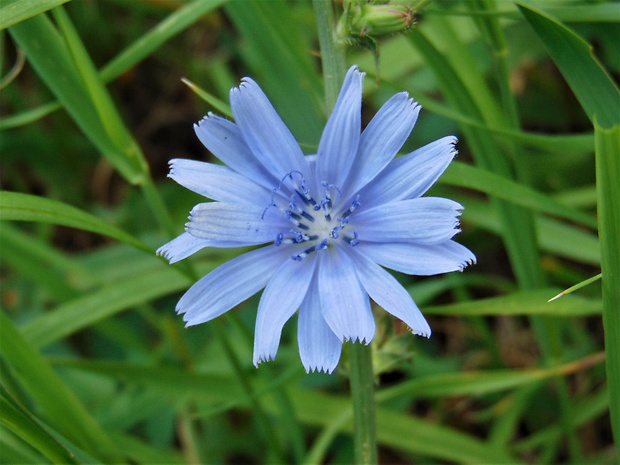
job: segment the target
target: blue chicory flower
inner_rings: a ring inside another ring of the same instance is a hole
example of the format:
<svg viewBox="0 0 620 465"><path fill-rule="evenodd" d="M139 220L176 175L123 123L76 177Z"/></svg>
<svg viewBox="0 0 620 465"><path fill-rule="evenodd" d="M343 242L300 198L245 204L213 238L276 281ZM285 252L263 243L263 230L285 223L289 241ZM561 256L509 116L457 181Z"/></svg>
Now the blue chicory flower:
<svg viewBox="0 0 620 465"><path fill-rule="evenodd" d="M185 232L156 251L174 263L205 247L234 247L264 245L226 262L195 283L178 302L177 312L183 314L188 326L206 322L221 315L264 288L256 318L253 364L274 359L284 325L298 309L298 341L301 360L306 370L332 372L338 363L343 340L358 341L369 344L376 330L369 298L408 325L414 334L430 337L430 327L407 291L383 267L412 275L431 275L459 270L476 260L468 249L452 240L458 229L461 204L444 198L421 197L440 176L456 154L454 136L444 137L400 158L394 158L411 133L421 107L404 92L395 95L385 103L361 133L362 73L354 66L348 70L336 104L324 130L316 155L305 155L259 86L248 77L229 94L235 123L211 114L194 126L199 140L226 166L184 159L171 160L169 177L190 190L215 201L198 204L191 211Z"/></svg>

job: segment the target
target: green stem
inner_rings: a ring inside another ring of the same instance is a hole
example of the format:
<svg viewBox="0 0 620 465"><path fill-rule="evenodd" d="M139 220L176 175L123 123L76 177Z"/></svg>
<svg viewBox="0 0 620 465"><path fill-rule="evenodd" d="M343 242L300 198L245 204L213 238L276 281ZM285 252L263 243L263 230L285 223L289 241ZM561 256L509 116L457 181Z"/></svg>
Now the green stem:
<svg viewBox="0 0 620 465"><path fill-rule="evenodd" d="M504 32L497 16L491 16L477 20L486 27L490 42L493 49L502 107L506 116L506 126L511 129L519 129L520 125L516 102L509 85L510 79L510 72L507 60L509 51ZM530 320L543 350L546 365L553 365L562 361L564 351L556 322L550 317L532 316ZM571 456L576 463L583 461L583 456L580 443L570 417L570 403L568 387L565 379L561 376L556 379L557 384L558 400L560 408L560 423L566 435ZM521 161L521 157L515 156L522 150L516 141L511 144L511 154L517 177L521 182L527 184L529 180L526 175L526 170ZM497 9L494 0L481 0L468 5L477 5L482 9L492 12ZM541 284L543 279L541 275L537 281ZM531 281L532 286L536 287L536 281Z"/></svg>
<svg viewBox="0 0 620 465"><path fill-rule="evenodd" d="M355 462L360 465L370 465L378 463L375 420L374 376L373 375L371 346L357 342L350 345L350 356L351 370L350 379L354 413L354 440Z"/></svg>
<svg viewBox="0 0 620 465"><path fill-rule="evenodd" d="M346 63L345 48L335 40L334 31L334 18L331 0L313 0L313 5L316 18L319 42L321 53L325 91L325 100L328 113L334 108L339 92L341 86L344 79Z"/></svg>
<svg viewBox="0 0 620 465"><path fill-rule="evenodd" d="M608 129L601 128L595 120L595 148L599 230L601 253L603 309L603 324L605 336L606 367L609 392L609 408L613 434L616 446L620 449L620 260L620 124Z"/></svg>
<svg viewBox="0 0 620 465"><path fill-rule="evenodd" d="M276 433L256 394L247 374L244 370L242 365L228 337L226 328L220 320L216 319L211 322L215 334L222 346L229 360L233 366L234 371L240 384L252 407L252 410L256 417L263 431L266 440L275 456L276 463L286 463L285 454L281 446Z"/></svg>
<svg viewBox="0 0 620 465"><path fill-rule="evenodd" d="M355 464L378 464L375 413L374 384L371 350L370 346L359 343L350 344L351 373L350 378L354 415L354 426ZM344 79L346 63L345 49L335 40L334 29L334 20L331 0L312 0L316 17L323 70L325 89L325 98L327 110L331 111L336 103L341 85Z"/></svg>
<svg viewBox="0 0 620 465"><path fill-rule="evenodd" d="M167 237L175 237L176 235L171 218L159 193L149 173L147 173L143 182L140 186L146 201L149 207L162 228L165 232Z"/></svg>

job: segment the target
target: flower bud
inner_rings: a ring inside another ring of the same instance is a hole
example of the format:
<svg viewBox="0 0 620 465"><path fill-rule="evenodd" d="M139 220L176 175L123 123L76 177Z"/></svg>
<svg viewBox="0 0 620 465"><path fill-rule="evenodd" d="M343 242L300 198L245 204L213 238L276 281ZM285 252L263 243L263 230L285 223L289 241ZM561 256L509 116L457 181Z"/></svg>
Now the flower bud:
<svg viewBox="0 0 620 465"><path fill-rule="evenodd" d="M415 23L415 14L413 10L407 6L395 4L367 4L362 7L349 1L345 6L345 10L337 26L337 34L340 39L346 39L352 36L357 37L367 37L376 38L383 35L396 33L404 31L410 28Z"/></svg>

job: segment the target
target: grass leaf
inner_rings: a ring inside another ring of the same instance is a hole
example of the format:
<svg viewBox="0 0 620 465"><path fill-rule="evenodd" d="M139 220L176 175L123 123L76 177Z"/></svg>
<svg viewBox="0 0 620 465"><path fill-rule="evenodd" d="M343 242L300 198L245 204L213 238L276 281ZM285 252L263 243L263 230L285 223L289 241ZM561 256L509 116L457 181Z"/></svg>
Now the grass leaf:
<svg viewBox="0 0 620 465"><path fill-rule="evenodd" d="M609 75L594 56L590 46L580 37L568 28L551 17L527 5L519 4L520 11L543 42L549 53L567 81L591 121L597 120L601 127L608 129L620 123L620 92Z"/></svg>
<svg viewBox="0 0 620 465"><path fill-rule="evenodd" d="M90 415L73 393L63 382L36 350L24 338L4 312L0 312L0 347L4 360L17 375L23 386L40 410L45 413L45 421L70 441L106 463L117 463L119 451L115 451L112 443L96 421Z"/></svg>
<svg viewBox="0 0 620 465"><path fill-rule="evenodd" d="M605 336L605 347L608 354L607 365L607 373L610 395L610 407L613 433L618 445L620 441L620 125L616 125L613 129L603 129L595 122L595 145L598 201L599 235L601 247L601 261L603 296L603 321Z"/></svg>
<svg viewBox="0 0 620 465"><path fill-rule="evenodd" d="M120 118L114 109L103 112L93 100L91 93L96 90L99 96L108 94L97 77L95 81L88 80L88 87L74 60L77 44L73 42L73 53L47 17L42 14L12 26L9 30L14 39L26 54L29 62L88 138L110 162L130 183L139 184L143 182L148 169L138 147L125 129L120 137L110 133L110 128L104 120L109 117L118 122L112 126L119 128ZM82 60L82 74L87 66ZM84 52L81 59L87 59Z"/></svg>
<svg viewBox="0 0 620 465"><path fill-rule="evenodd" d="M70 0L3 0L0 5L0 31L8 27L44 12L69 1Z"/></svg>
<svg viewBox="0 0 620 465"><path fill-rule="evenodd" d="M115 227L96 217L71 206L55 200L23 193L0 191L0 220L26 221L47 223L72 227L97 233L119 240L149 253L154 253L151 249L138 239L120 229Z"/></svg>
<svg viewBox="0 0 620 465"><path fill-rule="evenodd" d="M79 463L74 455L68 450L53 436L44 429L38 420L28 411L8 392L4 386L0 384L0 410L3 412L0 416L0 424L12 431L30 444L42 453L54 463L73 464Z"/></svg>

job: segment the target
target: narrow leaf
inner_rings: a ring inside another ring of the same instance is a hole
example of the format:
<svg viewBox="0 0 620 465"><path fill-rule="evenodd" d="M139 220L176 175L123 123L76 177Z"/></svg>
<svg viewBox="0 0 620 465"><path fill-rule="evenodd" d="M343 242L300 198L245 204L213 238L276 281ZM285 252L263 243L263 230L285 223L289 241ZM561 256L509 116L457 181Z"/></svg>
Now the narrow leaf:
<svg viewBox="0 0 620 465"><path fill-rule="evenodd" d="M605 335L605 348L608 355L607 364L607 376L610 394L610 407L612 428L616 444L620 444L620 125L614 126L612 130L603 129L595 121L595 146L598 204L599 234L601 249L601 259L603 302L603 323Z"/></svg>
<svg viewBox="0 0 620 465"><path fill-rule="evenodd" d="M111 138L101 113L93 103L82 76L78 71L72 54L61 36L45 15L39 15L10 27L9 31L21 49L26 53L29 63L33 66L37 73L66 109L76 123L93 144L130 183L139 184L143 182L147 171L147 166L136 145L119 145L116 139ZM101 84L91 82L90 86L97 86Z"/></svg>
<svg viewBox="0 0 620 465"><path fill-rule="evenodd" d="M119 459L112 444L107 436L74 394L63 382L36 350L28 343L4 312L0 312L0 350L4 359L9 366L17 375L24 387L38 407L45 415L46 422L52 426L61 434L77 446L82 448L94 456L107 463L118 463Z"/></svg>
<svg viewBox="0 0 620 465"><path fill-rule="evenodd" d="M562 299L549 303L548 296L554 294L553 290L547 289L538 289L527 291L522 291L506 296L487 298L469 302L463 302L447 305L425 307L421 310L426 314L461 316L512 315L540 315L563 316L583 316L600 314L602 310L602 302L598 300L592 300L574 296L568 296Z"/></svg>
<svg viewBox="0 0 620 465"><path fill-rule="evenodd" d="M592 49L587 42L564 25L548 15L529 6L518 4L520 11L543 42L551 57L555 62L588 116L592 122L596 119L602 128L609 128L620 123L620 92L609 75L592 53Z"/></svg>
<svg viewBox="0 0 620 465"><path fill-rule="evenodd" d="M596 218L561 204L549 197L536 191L529 187L497 175L486 170L458 162L453 162L440 179L441 182L457 186L470 188L508 201L515 204L531 208L535 210L577 222L595 229L597 225Z"/></svg>
<svg viewBox="0 0 620 465"><path fill-rule="evenodd" d="M0 4L0 31L12 25L20 22L44 12L62 4L70 0L3 0Z"/></svg>
<svg viewBox="0 0 620 465"><path fill-rule="evenodd" d="M98 218L69 205L50 199L33 195L14 192L0 191L0 220L26 221L48 223L72 227L93 232L114 238L149 253L154 253L151 249L139 240L126 232L109 224Z"/></svg>
<svg viewBox="0 0 620 465"><path fill-rule="evenodd" d="M0 424L12 431L34 447L54 463L73 464L78 464L76 457L43 428L38 420L17 401L6 389L3 385L0 385L0 411L2 411L2 415L0 415Z"/></svg>

